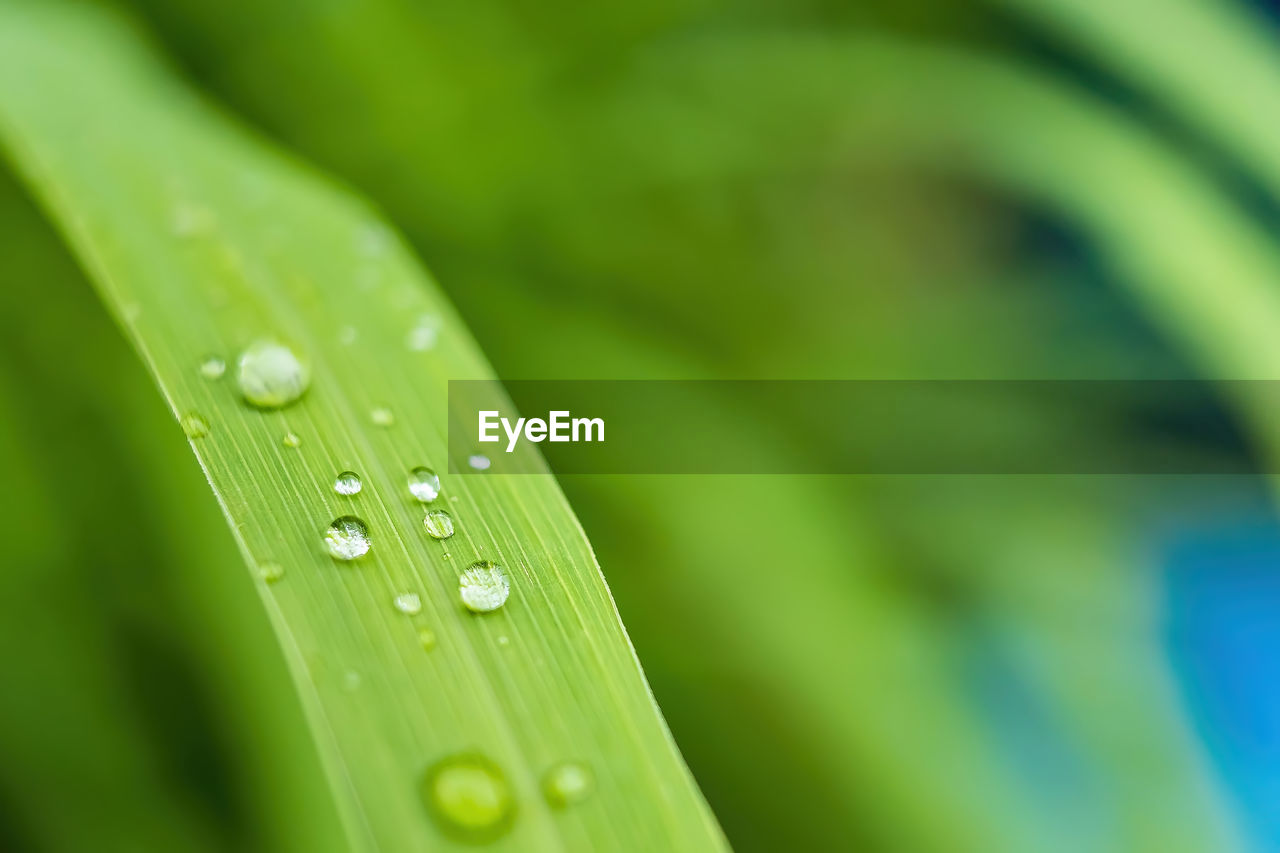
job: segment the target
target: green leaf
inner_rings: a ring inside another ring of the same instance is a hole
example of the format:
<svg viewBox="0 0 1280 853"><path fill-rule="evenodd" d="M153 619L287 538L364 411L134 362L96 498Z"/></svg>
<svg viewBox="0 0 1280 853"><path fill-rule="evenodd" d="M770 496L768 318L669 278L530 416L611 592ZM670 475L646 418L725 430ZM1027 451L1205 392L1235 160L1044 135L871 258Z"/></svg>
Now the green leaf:
<svg viewBox="0 0 1280 853"><path fill-rule="evenodd" d="M198 415L209 429L190 442L222 506L284 652L353 846L410 850L476 835L432 818L422 790L430 768L451 755L480 754L503 774L515 801L514 820L491 830L514 849L716 849L724 842L662 724L583 532L551 477L450 476L446 471L446 380L487 377L490 371L457 318L398 238L368 206L245 133L172 78L124 25L95 11L10 3L0 7L0 136L16 167L66 239L149 368L176 420ZM263 338L283 342L311 367L311 389L294 405L265 411L246 404L235 384L235 359ZM459 603L458 573L476 560L497 561L511 578L511 599L495 613L472 614ZM442 472L443 492L435 505L452 513L456 534L438 542L423 530L423 508L406 491L407 472L422 464ZM564 760L584 763L597 781L586 801L555 809L541 793L547 772ZM362 517L373 539L369 556L348 565L329 558L322 537L331 521L347 514ZM359 495L335 495L332 479L349 468L364 478ZM209 379L199 368L211 356L231 364L225 376ZM422 612L408 615L392 605L400 594L418 594ZM274 584L261 578L268 563L284 567ZM374 411L386 408L395 422L379 424Z"/></svg>

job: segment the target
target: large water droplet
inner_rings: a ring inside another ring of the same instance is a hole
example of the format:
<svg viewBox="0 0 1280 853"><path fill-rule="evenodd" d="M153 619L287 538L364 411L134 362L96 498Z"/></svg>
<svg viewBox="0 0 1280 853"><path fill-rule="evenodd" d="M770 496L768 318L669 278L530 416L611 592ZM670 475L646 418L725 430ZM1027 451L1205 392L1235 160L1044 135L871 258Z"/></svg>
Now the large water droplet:
<svg viewBox="0 0 1280 853"><path fill-rule="evenodd" d="M362 488L362 481L359 475L352 471L344 471L339 474L334 481L333 488L336 493L347 496L358 494Z"/></svg>
<svg viewBox="0 0 1280 853"><path fill-rule="evenodd" d="M204 437L209 434L209 426L206 420L200 415L196 413L189 413L180 417L180 425L185 435L191 439L196 439Z"/></svg>
<svg viewBox="0 0 1280 853"><path fill-rule="evenodd" d="M441 510L431 510L426 513L424 520L424 526L428 534L436 539L445 539L454 535L454 527L452 519L448 512Z"/></svg>
<svg viewBox="0 0 1280 853"><path fill-rule="evenodd" d="M424 778L422 790L424 801L429 811L445 832L460 841L478 843L495 840L509 830L515 820L516 804L501 768L487 757L475 754L462 754L445 758L431 767Z"/></svg>
<svg viewBox="0 0 1280 853"><path fill-rule="evenodd" d="M408 615L415 615L421 612L422 607L420 596L415 593L403 593L396 596L393 603L397 610Z"/></svg>
<svg viewBox="0 0 1280 853"><path fill-rule="evenodd" d="M413 497L419 501L425 503L433 501L437 498L440 492L441 485L439 476L433 470L423 467L416 467L410 471L408 479L408 488Z"/></svg>
<svg viewBox="0 0 1280 853"><path fill-rule="evenodd" d="M219 379L224 375L226 368L226 363L222 358L215 356L210 356L203 361L200 366L200 372L203 377L209 380L215 380Z"/></svg>
<svg viewBox="0 0 1280 853"><path fill-rule="evenodd" d="M354 516L344 516L335 520L326 531L324 538L325 545L331 556L338 560L349 561L357 559L367 554L371 547L367 526L362 520Z"/></svg>
<svg viewBox="0 0 1280 853"><path fill-rule="evenodd" d="M509 597L510 585L505 571L497 564L487 560L475 562L460 574L459 581L459 591L462 602L469 610L479 613L492 611L502 607Z"/></svg>
<svg viewBox="0 0 1280 853"><path fill-rule="evenodd" d="M299 399L309 386L310 378L309 370L291 349L278 342L263 340L251 344L241 355L238 362L238 380L243 397L252 405L262 408L276 408L285 406Z"/></svg>
<svg viewBox="0 0 1280 853"><path fill-rule="evenodd" d="M548 771L543 780L543 789L544 795L550 805L555 808L564 808L587 799L594 789L594 777L589 767L577 762L565 762L554 766Z"/></svg>

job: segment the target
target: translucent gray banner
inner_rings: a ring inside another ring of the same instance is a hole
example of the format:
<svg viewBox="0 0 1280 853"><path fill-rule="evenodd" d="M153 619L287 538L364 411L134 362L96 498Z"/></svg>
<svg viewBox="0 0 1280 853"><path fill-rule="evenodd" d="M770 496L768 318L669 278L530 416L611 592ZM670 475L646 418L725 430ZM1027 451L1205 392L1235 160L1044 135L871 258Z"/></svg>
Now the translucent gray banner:
<svg viewBox="0 0 1280 853"><path fill-rule="evenodd" d="M515 474L554 472L558 474L1069 474L1260 474L1280 471L1277 461L1254 446L1245 423L1280 424L1280 383L1269 381L865 381L450 381L450 469L456 473Z"/></svg>

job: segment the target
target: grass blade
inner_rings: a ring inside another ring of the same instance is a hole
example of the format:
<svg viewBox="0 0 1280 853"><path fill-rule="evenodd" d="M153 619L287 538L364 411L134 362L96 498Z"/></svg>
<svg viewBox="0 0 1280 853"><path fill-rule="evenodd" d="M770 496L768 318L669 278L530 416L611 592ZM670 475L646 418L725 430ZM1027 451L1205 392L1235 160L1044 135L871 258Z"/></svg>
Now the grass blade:
<svg viewBox="0 0 1280 853"><path fill-rule="evenodd" d="M0 9L0 134L18 169L64 235L146 362L176 418L199 414L209 431L191 441L252 569L280 563L285 577L259 589L288 660L354 844L405 850L444 842L440 824L429 820L420 788L429 765L450 754L478 752L501 768L515 796L516 816L503 840L515 849L579 848L708 849L723 843L656 710L586 540L551 478L445 477L441 504L453 515L457 534L441 543L424 535L421 506L406 493L406 473L417 464L445 470L445 381L490 373L470 338L403 246L368 207L249 137L172 79L125 26L96 12L10 3ZM263 337L285 341L312 365L312 388L298 404L268 413L245 405L228 376L209 380L198 368L211 354L228 361ZM504 564L514 588L507 606L483 617L463 612L458 599L458 570L481 558ZM587 763L598 780L594 796L566 810L550 808L539 791L547 769L566 759ZM367 521L374 542L370 556L353 566L337 565L325 552L321 535L331 520L352 513ZM336 495L331 480L344 468L361 472L365 487L358 496ZM401 592L420 595L421 613L405 614L391 605ZM423 324L439 332L427 347L409 345ZM371 413L384 407L395 423L379 425ZM437 647L427 652L419 636L433 631ZM286 433L299 435L301 447L285 446Z"/></svg>

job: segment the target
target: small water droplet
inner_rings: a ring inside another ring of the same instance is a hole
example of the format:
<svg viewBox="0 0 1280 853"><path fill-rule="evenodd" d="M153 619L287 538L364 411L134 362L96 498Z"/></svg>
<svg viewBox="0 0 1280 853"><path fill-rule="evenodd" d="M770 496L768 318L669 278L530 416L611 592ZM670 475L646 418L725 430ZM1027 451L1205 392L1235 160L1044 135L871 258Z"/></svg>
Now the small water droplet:
<svg viewBox="0 0 1280 853"><path fill-rule="evenodd" d="M589 767L577 762L563 762L552 767L543 778L543 792L549 804L555 808L564 808L585 800L594 791L594 777Z"/></svg>
<svg viewBox="0 0 1280 853"><path fill-rule="evenodd" d="M480 613L493 611L503 606L509 597L510 585L505 572L498 564L486 560L474 563L462 572L459 578L459 591L462 602L471 611Z"/></svg>
<svg viewBox="0 0 1280 853"><path fill-rule="evenodd" d="M284 569L282 565L272 562L260 564L258 571L258 575L265 583L275 583L284 577Z"/></svg>
<svg viewBox="0 0 1280 853"><path fill-rule="evenodd" d="M435 539L446 539L454 535L454 528L453 521L449 513L443 510L432 510L427 512L424 518L424 526L428 534Z"/></svg>
<svg viewBox="0 0 1280 853"><path fill-rule="evenodd" d="M225 374L226 364L222 358L215 356L209 356L200 364L200 372L203 377L209 380L216 380L221 378Z"/></svg>
<svg viewBox="0 0 1280 853"><path fill-rule="evenodd" d="M367 526L362 520L354 516L343 516L333 521L325 533L324 541L329 554L335 559L349 561L357 559L367 554L371 547Z"/></svg>
<svg viewBox="0 0 1280 853"><path fill-rule="evenodd" d="M290 348L277 342L262 340L250 345L241 355L238 362L238 380L243 397L252 405L261 408L279 408L294 402L303 395L309 386L310 376L309 370Z"/></svg>
<svg viewBox="0 0 1280 853"><path fill-rule="evenodd" d="M431 651L436 647L437 641L436 634L431 629L425 628L421 628L418 633L419 642L424 651Z"/></svg>
<svg viewBox="0 0 1280 853"><path fill-rule="evenodd" d="M356 240L358 249L362 254L372 257L378 257L386 254L394 243L394 236L390 229L380 223L370 222L361 226L357 232Z"/></svg>
<svg viewBox="0 0 1280 853"><path fill-rule="evenodd" d="M420 596L415 593L403 593L396 596L394 600L394 605L397 610L408 615L415 615L421 612L422 607Z"/></svg>
<svg viewBox="0 0 1280 853"><path fill-rule="evenodd" d="M406 346L412 351L424 352L434 348L437 342L441 321L438 316L431 314L424 314L419 317L415 325L411 328L406 337Z"/></svg>
<svg viewBox="0 0 1280 853"><path fill-rule="evenodd" d="M510 642L509 636L504 635L500 635L497 639L497 643L501 646L508 646Z"/></svg>
<svg viewBox="0 0 1280 853"><path fill-rule="evenodd" d="M345 471L340 473L334 481L333 488L336 493L347 496L358 494L362 488L362 481L359 475L352 471Z"/></svg>
<svg viewBox="0 0 1280 853"><path fill-rule="evenodd" d="M395 422L395 417L392 411L385 407L376 407L370 413L370 418L373 424L378 426L385 427L392 426Z"/></svg>
<svg viewBox="0 0 1280 853"><path fill-rule="evenodd" d="M189 413L181 417L180 422L181 427L186 436L190 439L197 439L207 436L209 432L209 426L206 420L200 415L196 413Z"/></svg>
<svg viewBox="0 0 1280 853"><path fill-rule="evenodd" d="M345 691L352 692L359 688L362 681L362 677L357 671L349 670L344 674L343 681L343 687Z"/></svg>
<svg viewBox="0 0 1280 853"><path fill-rule="evenodd" d="M188 202L180 202L172 209L170 225L172 233L178 238L190 238L206 234L213 230L216 223L216 216L208 207Z"/></svg>
<svg viewBox="0 0 1280 853"><path fill-rule="evenodd" d="M282 437L282 442L286 447L293 448L299 448L303 440L295 433L289 432Z"/></svg>
<svg viewBox="0 0 1280 853"><path fill-rule="evenodd" d="M439 476L433 470L423 467L416 467L410 471L408 479L408 488L413 497L420 502L427 503L435 500L439 495L441 487Z"/></svg>
<svg viewBox="0 0 1280 853"><path fill-rule="evenodd" d="M448 757L438 762L427 771L422 787L423 797L428 810L446 833L463 842L480 843L494 840L506 833L515 821L516 803L501 768L485 756L469 753Z"/></svg>
<svg viewBox="0 0 1280 853"><path fill-rule="evenodd" d="M491 466L491 460L485 454L474 454L469 457L468 462L469 466L475 470L481 471L486 470Z"/></svg>
<svg viewBox="0 0 1280 853"><path fill-rule="evenodd" d="M338 337L339 343L345 346L350 346L357 340L358 334L357 329L352 326L344 326L339 330Z"/></svg>

